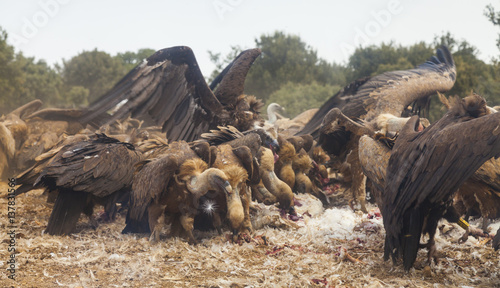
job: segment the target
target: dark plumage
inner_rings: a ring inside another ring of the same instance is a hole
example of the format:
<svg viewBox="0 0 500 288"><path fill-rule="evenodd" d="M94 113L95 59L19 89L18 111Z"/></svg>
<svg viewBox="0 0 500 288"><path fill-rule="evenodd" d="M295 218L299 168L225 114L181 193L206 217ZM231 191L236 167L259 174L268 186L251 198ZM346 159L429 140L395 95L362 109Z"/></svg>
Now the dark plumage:
<svg viewBox="0 0 500 288"><path fill-rule="evenodd" d="M477 95L471 95L460 101L438 121L421 132L417 132L419 121L418 116L413 116L402 129L394 145L387 169L382 211L386 230L385 259L391 255L394 261L402 256L405 270L409 270L416 259L421 233L430 233L430 238L428 245L429 251L433 251L434 246L433 237L436 230L438 220L443 217L457 221L458 217L450 205L453 195L462 183L469 177L488 159L500 156L500 113L489 114L484 99Z"/></svg>
<svg viewBox="0 0 500 288"><path fill-rule="evenodd" d="M82 211L91 217L93 210L93 205L97 203L104 204L106 211L112 219L116 210L115 203L127 192L131 185L134 164L138 162L141 157L131 144L121 142L105 135L97 134L89 140L68 145L63 147L43 170L34 185L42 184L52 191L59 191L58 195L45 231L51 235L70 234L75 226Z"/></svg>
<svg viewBox="0 0 500 288"><path fill-rule="evenodd" d="M243 94L245 76L253 62L261 54L260 49L250 49L242 52L216 79L211 88L206 83L191 49L184 46L163 49L158 51L132 70L112 88L109 92L102 96L88 107L81 119L85 123L96 122L109 110L113 110L112 115L106 122L123 119L129 116L146 121L146 125L160 125L170 141L175 141L179 140L192 141L198 138L202 133L215 128L219 125L232 125L243 131L250 128L258 115L259 101ZM211 91L216 87L215 93Z"/></svg>
<svg viewBox="0 0 500 288"><path fill-rule="evenodd" d="M161 227L159 220L163 214L169 216L172 223L172 232L187 236L190 242L196 242L192 234L194 218L197 213L199 199L210 190L220 191L223 195L232 193L232 189L225 174L220 169L208 168L208 164L201 159L210 159L210 156L202 154L210 153L207 142L205 149L199 146L193 150L185 141L177 141L171 143L159 158L141 162L138 166L138 171L134 177L130 202L130 208L127 215L126 226L121 233L138 233L151 232L150 240L155 241L159 240Z"/></svg>
<svg viewBox="0 0 500 288"><path fill-rule="evenodd" d="M384 114L390 114L399 118L411 103L428 103L429 97L437 92L444 92L452 88L456 78L456 69L451 53L445 46L436 50L436 55L414 69L407 70L386 72L376 76L356 80L345 87L327 101L298 135L311 134L327 152L339 157L340 162L346 162L351 166L348 172L352 175L351 188L354 197L361 205L361 210L366 212L365 201L366 196L364 176L359 163L358 152L359 135L352 134L349 128L338 123L337 118L332 115L333 109L339 109L344 115L353 120L365 123L370 126L376 131L384 127L377 127L378 117Z"/></svg>

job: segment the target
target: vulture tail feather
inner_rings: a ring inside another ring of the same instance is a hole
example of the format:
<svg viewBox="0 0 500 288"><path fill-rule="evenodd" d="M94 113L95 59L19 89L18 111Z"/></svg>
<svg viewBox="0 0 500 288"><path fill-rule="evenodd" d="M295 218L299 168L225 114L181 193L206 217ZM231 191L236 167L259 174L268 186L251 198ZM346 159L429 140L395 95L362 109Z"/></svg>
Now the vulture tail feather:
<svg viewBox="0 0 500 288"><path fill-rule="evenodd" d="M87 202L89 194L85 192L75 191L61 190L58 195L51 214L45 232L51 235L67 235L71 233L76 226L81 213L87 205Z"/></svg>
<svg viewBox="0 0 500 288"><path fill-rule="evenodd" d="M148 209L146 209L143 216L139 219L132 219L129 214L130 214L130 208L129 210L126 219L126 225L124 229L123 229L121 233L123 234L138 233L151 233L151 232L148 220L149 218L148 213Z"/></svg>
<svg viewBox="0 0 500 288"><path fill-rule="evenodd" d="M408 224L408 226L402 229L406 232L402 235L403 239L402 241L403 245L403 264L405 271L409 271L416 259L420 243L420 239L423 226L423 217L422 212L419 208L409 212L408 222L404 221L405 224Z"/></svg>

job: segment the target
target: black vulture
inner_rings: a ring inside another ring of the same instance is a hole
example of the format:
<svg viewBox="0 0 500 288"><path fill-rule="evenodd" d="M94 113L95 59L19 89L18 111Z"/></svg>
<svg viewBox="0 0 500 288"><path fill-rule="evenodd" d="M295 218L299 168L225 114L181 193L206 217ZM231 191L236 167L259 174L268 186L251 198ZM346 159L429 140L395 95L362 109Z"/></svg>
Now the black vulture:
<svg viewBox="0 0 500 288"><path fill-rule="evenodd" d="M428 106L430 97L437 92L445 92L452 88L456 79L456 71L454 62L451 54L447 47L443 46L436 51L436 56L432 56L428 61L413 69L407 70L386 72L376 76L356 80L345 87L323 104L315 115L298 135L311 134L328 153L338 156L341 162L345 161L350 165L352 177L351 189L361 205L361 210L366 211L365 205L364 178L358 158L358 144L360 135L354 135L345 127L337 123L337 118L329 114L333 108L337 108L346 116L356 121L365 123L377 131L384 127L378 127L379 115L390 114L397 117L401 117L404 111L413 103L413 109L418 111L417 106L424 104Z"/></svg>
<svg viewBox="0 0 500 288"><path fill-rule="evenodd" d="M140 161L141 155L135 150L133 145L121 142L102 134L97 134L88 140L66 145L60 149L42 171L33 186L44 185L51 191L59 191L45 232L51 235L61 235L71 233L75 227L81 213L87 214L92 219L93 207L95 203L103 204L109 217L113 219L116 212L116 203L127 196L131 187L135 164Z"/></svg>
<svg viewBox="0 0 500 288"><path fill-rule="evenodd" d="M254 126L254 122L260 119L259 111L262 106L262 102L254 97L243 94L245 77L253 62L261 53L260 49L251 49L243 51L239 56L222 71L209 87L201 73L192 50L185 46L179 46L159 50L133 69L108 92L89 105L81 118L84 123L95 123L111 110L111 116L107 117L106 124L118 119L123 119L129 116L146 121L145 125L160 125L170 141L184 140L189 142L195 140L203 133L215 128L219 125L232 125L241 130L248 130Z"/></svg>
<svg viewBox="0 0 500 288"><path fill-rule="evenodd" d="M402 256L405 270L410 270L416 258L422 233L429 233L430 239L427 244L430 260L434 250L434 237L438 221L443 217L452 221L459 221L459 216L451 205L454 193L480 166L491 158L500 156L500 113L490 113L483 98L475 94L458 101L440 120L418 133L419 116L413 116L402 129L394 144L386 172L382 211L386 233L384 258L388 259L391 255L394 262Z"/></svg>

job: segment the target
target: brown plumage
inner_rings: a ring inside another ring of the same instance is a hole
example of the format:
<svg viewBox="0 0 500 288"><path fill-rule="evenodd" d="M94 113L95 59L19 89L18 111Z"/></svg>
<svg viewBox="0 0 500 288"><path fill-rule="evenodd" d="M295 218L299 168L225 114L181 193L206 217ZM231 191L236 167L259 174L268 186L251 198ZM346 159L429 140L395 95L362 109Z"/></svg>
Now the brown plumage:
<svg viewBox="0 0 500 288"><path fill-rule="evenodd" d="M451 219L459 217L451 206L451 199L456 191L481 165L492 157L500 157L500 139L498 131L500 126L500 113L488 114L484 98L477 95L471 95L463 99L458 103L439 120L421 132L417 132L418 124L418 117L414 116L408 121L396 140L387 168L382 210L386 232L385 253L386 260L391 254L394 261L402 256L405 270L410 269L416 259L421 233L429 233L430 239L427 245L431 253L435 247L433 237L437 227L438 220L443 217Z"/></svg>
<svg viewBox="0 0 500 288"><path fill-rule="evenodd" d="M0 122L0 179L5 179L10 176L10 171L8 171L9 167L13 162L16 150L16 142L11 132L4 124L5 123Z"/></svg>
<svg viewBox="0 0 500 288"><path fill-rule="evenodd" d="M260 150L258 157L260 165L260 175L263 184L267 190L275 197L278 202L281 209L284 209L288 212L293 212L294 202L294 195L290 186L283 181L278 178L274 170L274 159L272 151L269 149L262 147Z"/></svg>
<svg viewBox="0 0 500 288"><path fill-rule="evenodd" d="M93 137L97 136L90 136L86 134L78 134L71 136L65 136L60 142L56 144L48 151L39 155L34 159L36 163L29 168L20 173L16 176L17 182L20 186L16 188L16 195L20 195L38 187L34 187L35 182L42 172L52 161L56 159L54 156L66 146L89 140ZM55 194L58 192L55 191L50 194Z"/></svg>
<svg viewBox="0 0 500 288"><path fill-rule="evenodd" d="M230 145L226 144L222 144L217 147L217 155L213 167L220 169L226 173L233 188L233 193L230 195L226 195L226 204L227 217L234 235L246 230L248 232L252 232L252 225L250 220L249 209L251 198L251 192L247 182L253 170L250 162L253 157L249 148L245 146L234 148ZM219 207L224 207L224 203L218 203Z"/></svg>
<svg viewBox="0 0 500 288"><path fill-rule="evenodd" d="M243 95L245 77L253 62L261 54L260 49L250 49L243 52L218 75L209 88L199 68L192 50L185 46L179 46L159 50L133 69L108 92L91 104L85 112L81 119L83 123L102 122L97 120L105 115L107 111L113 110L111 117L104 119L106 123L119 119L123 119L129 116L145 121L145 125L161 125L163 131L171 142L179 140L192 141L198 138L203 133L215 128L219 125L232 125L243 131L250 128L257 117L254 110L258 108L255 98Z"/></svg>
<svg viewBox="0 0 500 288"><path fill-rule="evenodd" d="M444 46L436 50L436 55L414 69L388 72L375 76L356 80L342 89L325 103L299 134L312 134L327 152L339 157L341 162L348 161L351 166L352 182L351 189L362 206L362 210L366 212L365 203L364 177L359 163L357 147L360 135L355 135L346 127L338 124L336 118L329 114L333 108L338 108L344 115L356 121L361 121L373 127L375 131L381 129L376 126L378 116L382 114L391 114L400 118L409 105L413 103L428 103L429 97L438 91L445 92L452 88L456 78L456 71L454 62L448 49ZM418 105L414 105L416 109Z"/></svg>
<svg viewBox="0 0 500 288"><path fill-rule="evenodd" d="M16 154L16 168L21 171L35 164L35 158L39 155L46 152L51 149L67 135L74 135L80 132L84 127L79 123L78 118L81 114L78 110L66 109L47 108L33 113L26 117L26 124L28 129L27 134L27 138L19 149Z"/></svg>
<svg viewBox="0 0 500 288"><path fill-rule="evenodd" d="M74 228L82 211L90 217L95 203L104 204L109 217L113 219L116 212L115 204L124 194L128 193L131 183L133 172L133 165L140 160L140 154L136 152L133 146L103 135L97 134L89 140L65 146L55 155L53 160L43 169L34 185L44 185L51 191L59 191L58 195L45 231L51 235L70 234Z"/></svg>
<svg viewBox="0 0 500 288"><path fill-rule="evenodd" d="M461 185L454 197L454 206L459 213L466 215L467 222L470 215L483 217L483 230L487 231L487 225L488 219L495 219L500 217L500 182L498 176L500 173L500 159L490 159L483 164L474 174ZM443 94L438 94L440 100L447 109L451 109L454 105L458 105L461 99L457 97L446 98ZM487 111L484 113L496 113L496 110L487 106Z"/></svg>
<svg viewBox="0 0 500 288"><path fill-rule="evenodd" d="M121 233L151 232L150 240L158 242L160 234L160 218L164 213L171 218L173 230L172 234L185 234L191 243L196 242L192 233L194 220L197 211L200 198L210 190L216 190L225 193L232 193L232 189L225 174L218 169L211 168L190 148L189 144L183 141L171 143L161 158L144 161L137 166L138 171L134 177L130 202L130 207L126 221L127 225ZM181 228L180 232L174 228Z"/></svg>
<svg viewBox="0 0 500 288"><path fill-rule="evenodd" d="M285 139L279 135L278 140L280 146L280 150L278 154L279 157L274 166L274 169L278 178L285 182L293 190L295 183L295 173L292 166L293 159L295 158L296 152L294 146L289 142Z"/></svg>

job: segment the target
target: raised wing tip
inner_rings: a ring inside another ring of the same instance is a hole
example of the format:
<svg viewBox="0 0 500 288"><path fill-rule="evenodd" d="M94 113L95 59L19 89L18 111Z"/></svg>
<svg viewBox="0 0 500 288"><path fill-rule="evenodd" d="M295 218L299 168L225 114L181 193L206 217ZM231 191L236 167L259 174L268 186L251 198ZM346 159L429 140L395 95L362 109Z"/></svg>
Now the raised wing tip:
<svg viewBox="0 0 500 288"><path fill-rule="evenodd" d="M190 61L194 60L194 54L191 48L187 46L175 46L173 47L165 48L157 51L152 55L147 58L147 65L151 66L159 62L164 62L162 61L169 60L173 62L175 60L184 62L188 62L185 60L190 60Z"/></svg>
<svg viewBox="0 0 500 288"><path fill-rule="evenodd" d="M436 53L440 61L447 64L447 66L454 67L455 67L455 64L451 53L447 46L443 45L441 47L437 49Z"/></svg>
<svg viewBox="0 0 500 288"><path fill-rule="evenodd" d="M443 45L436 50L436 55L431 56L426 62L418 66L418 68L433 70L438 71L447 71L451 74L456 74L456 69L454 61L452 55L447 46Z"/></svg>

